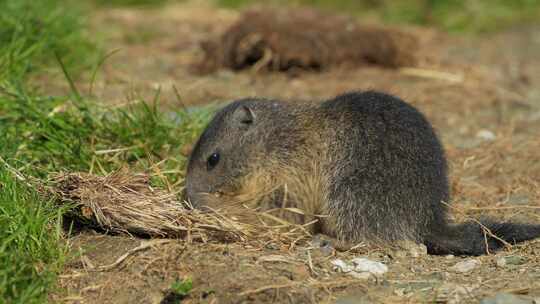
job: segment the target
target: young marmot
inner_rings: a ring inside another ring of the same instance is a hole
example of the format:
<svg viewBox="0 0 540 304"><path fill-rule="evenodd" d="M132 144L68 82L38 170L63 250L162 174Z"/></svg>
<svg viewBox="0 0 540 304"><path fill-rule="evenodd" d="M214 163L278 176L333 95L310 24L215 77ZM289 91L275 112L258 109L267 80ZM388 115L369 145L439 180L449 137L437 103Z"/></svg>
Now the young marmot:
<svg viewBox="0 0 540 304"><path fill-rule="evenodd" d="M396 97L379 92L369 91L348 93L318 104L302 104L251 98L234 101L217 113L199 139L191 154L187 170L186 191L188 197L195 207L224 207L250 202L263 210L278 209L283 217L301 223L317 218L319 222L312 229L348 243L374 240L390 242L406 240L425 244L430 254L479 255L505 246L501 240L512 243L540 237L540 225L494 222L490 220L474 221L458 224L449 223L447 216L449 189L444 151L431 125L418 110ZM493 234L485 233L482 225L488 228Z"/></svg>

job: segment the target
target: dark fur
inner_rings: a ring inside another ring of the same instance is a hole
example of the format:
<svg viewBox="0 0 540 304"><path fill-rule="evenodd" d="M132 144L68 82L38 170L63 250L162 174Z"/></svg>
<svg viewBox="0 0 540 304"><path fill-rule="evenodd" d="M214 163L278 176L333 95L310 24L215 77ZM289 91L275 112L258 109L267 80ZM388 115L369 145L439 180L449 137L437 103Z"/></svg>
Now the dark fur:
<svg viewBox="0 0 540 304"><path fill-rule="evenodd" d="M380 240L389 242L407 240L424 243L432 254L478 255L501 248L505 244L485 233L477 222L454 224L447 221L447 203L450 199L445 155L442 147L432 127L422 114L413 107L396 97L378 92L370 92L348 93L316 105L287 103L261 99L245 99L234 102L218 112L198 141L190 158L187 177L187 195L196 206L205 204L202 194L221 192L233 193L240 187L239 183L256 164L262 168L268 163L270 175L276 163L285 163L301 172L309 161L316 163L324 176L321 188L326 199L317 210L328 213L329 219L321 227L321 231L344 241ZM540 236L540 225L497 223L487 220L482 222L498 238L511 243L519 242ZM219 151L222 158L220 164L209 171L206 166L206 158L215 151Z"/></svg>

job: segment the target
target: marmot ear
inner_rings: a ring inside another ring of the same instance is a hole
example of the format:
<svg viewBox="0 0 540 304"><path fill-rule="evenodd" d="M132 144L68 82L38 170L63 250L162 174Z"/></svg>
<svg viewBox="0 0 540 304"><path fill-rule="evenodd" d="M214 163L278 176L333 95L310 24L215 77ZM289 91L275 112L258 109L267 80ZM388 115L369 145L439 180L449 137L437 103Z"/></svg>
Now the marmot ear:
<svg viewBox="0 0 540 304"><path fill-rule="evenodd" d="M237 108L233 116L234 119L239 122L243 124L251 124L255 121L256 116L253 110L248 106L243 105L238 108Z"/></svg>

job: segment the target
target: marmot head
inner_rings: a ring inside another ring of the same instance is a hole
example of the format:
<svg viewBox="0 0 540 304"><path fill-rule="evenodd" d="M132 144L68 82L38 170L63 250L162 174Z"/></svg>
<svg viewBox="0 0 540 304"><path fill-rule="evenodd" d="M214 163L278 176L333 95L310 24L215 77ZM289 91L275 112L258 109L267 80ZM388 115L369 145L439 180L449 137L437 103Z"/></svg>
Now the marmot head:
<svg viewBox="0 0 540 304"><path fill-rule="evenodd" d="M273 148L271 144L272 140L268 140L271 134L274 113L282 112L283 103L260 99L242 99L232 103L217 112L198 140L189 158L186 180L186 191L187 197L195 207L208 205L208 201L225 194L234 193L240 186L241 180L253 170L253 164L260 166Z"/></svg>

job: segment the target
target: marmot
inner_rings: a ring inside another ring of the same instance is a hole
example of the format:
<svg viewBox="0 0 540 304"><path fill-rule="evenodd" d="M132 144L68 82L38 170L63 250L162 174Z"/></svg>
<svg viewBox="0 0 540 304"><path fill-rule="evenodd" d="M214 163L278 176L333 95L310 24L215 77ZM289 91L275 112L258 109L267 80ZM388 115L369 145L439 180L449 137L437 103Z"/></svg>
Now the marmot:
<svg viewBox="0 0 540 304"><path fill-rule="evenodd" d="M319 218L312 230L348 243L375 240L390 242L401 241L412 241L425 244L430 254L480 255L503 247L504 241L514 243L540 237L540 225L495 222L490 220L472 221L459 224L450 223L447 217L447 204L450 198L445 153L436 133L423 114L400 98L380 92L367 91L347 93L321 103L294 103L256 98L249 98L235 101L218 111L198 140L189 158L186 181L186 195L196 208L204 206L225 207L233 203L255 202L262 209L281 209L280 215L301 223ZM482 226L488 227L492 234L486 233Z"/></svg>

